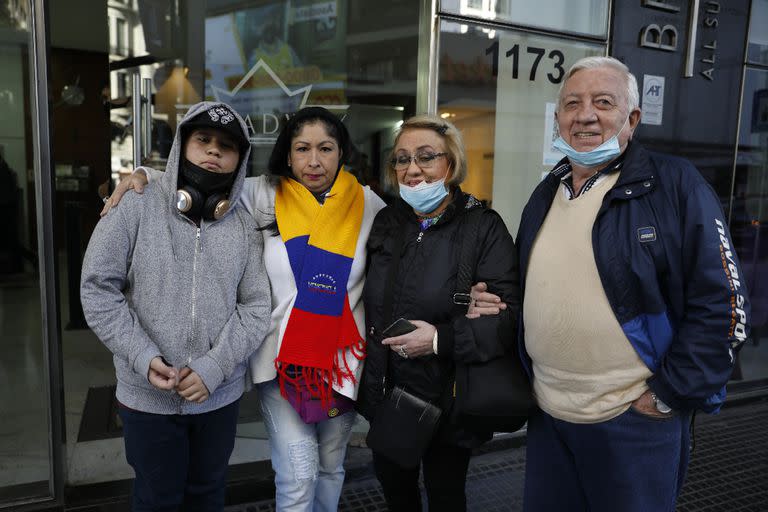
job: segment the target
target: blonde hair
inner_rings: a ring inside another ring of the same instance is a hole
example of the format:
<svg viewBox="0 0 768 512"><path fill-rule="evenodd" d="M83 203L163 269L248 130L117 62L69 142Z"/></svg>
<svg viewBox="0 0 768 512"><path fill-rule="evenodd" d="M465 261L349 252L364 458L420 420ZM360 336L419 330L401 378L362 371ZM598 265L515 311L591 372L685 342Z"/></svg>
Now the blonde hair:
<svg viewBox="0 0 768 512"><path fill-rule="evenodd" d="M394 152L400 137L408 129L431 129L441 136L445 144L445 150L451 171L451 176L446 181L447 186L458 186L465 180L467 173L467 165L462 134L453 124L438 116L427 114L420 114L406 120L399 129L395 139L393 149L388 159L385 180L388 185L396 188L398 184L396 172L391 162L394 157Z"/></svg>

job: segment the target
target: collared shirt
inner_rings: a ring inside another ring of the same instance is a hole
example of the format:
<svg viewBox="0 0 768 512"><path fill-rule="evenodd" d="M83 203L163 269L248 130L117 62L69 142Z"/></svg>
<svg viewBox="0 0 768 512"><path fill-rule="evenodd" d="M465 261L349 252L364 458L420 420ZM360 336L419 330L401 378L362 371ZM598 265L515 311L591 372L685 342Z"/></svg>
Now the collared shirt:
<svg viewBox="0 0 768 512"><path fill-rule="evenodd" d="M623 164L625 151L619 157L604 168L600 169L588 178L581 188L578 193L574 193L572 165L567 161L551 171L551 173L560 178L563 185L562 190L566 199L570 200L574 199L587 192L594 186L602 181L609 175L620 170Z"/></svg>
<svg viewBox="0 0 768 512"><path fill-rule="evenodd" d="M420 230L425 231L429 228L436 224L445 212L444 211L439 214L433 217L417 217L420 224ZM465 209L467 210L478 207L483 205L483 203L472 195L468 195L467 200L465 205Z"/></svg>

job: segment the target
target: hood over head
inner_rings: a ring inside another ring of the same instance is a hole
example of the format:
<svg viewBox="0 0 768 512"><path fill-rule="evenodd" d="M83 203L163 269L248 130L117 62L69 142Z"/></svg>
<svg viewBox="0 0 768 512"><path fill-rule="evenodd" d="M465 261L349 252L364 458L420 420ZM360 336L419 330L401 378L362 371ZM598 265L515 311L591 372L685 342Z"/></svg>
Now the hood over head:
<svg viewBox="0 0 768 512"><path fill-rule="evenodd" d="M237 203L241 193L246 173L246 168L251 149L248 134L247 125L241 116L227 104L219 102L200 102L190 109L179 124L176 131L166 167L166 171L161 181L164 191L170 196L171 202L175 209L177 188L181 162L184 156L183 151L183 142L193 129L201 127L215 128L226 132L233 136L238 143L240 153L238 167L235 171L235 176L229 194L229 199L233 205ZM234 209L232 207L225 216Z"/></svg>

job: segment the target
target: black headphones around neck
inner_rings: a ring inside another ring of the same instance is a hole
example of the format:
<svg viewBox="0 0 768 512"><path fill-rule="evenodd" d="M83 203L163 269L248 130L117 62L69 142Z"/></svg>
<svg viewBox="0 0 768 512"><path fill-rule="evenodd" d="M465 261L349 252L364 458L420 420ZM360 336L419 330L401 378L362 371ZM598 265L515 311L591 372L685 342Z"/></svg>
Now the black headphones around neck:
<svg viewBox="0 0 768 512"><path fill-rule="evenodd" d="M195 220L202 219L213 221L221 219L230 208L231 204L228 196L234 179L234 173L219 174L211 172L190 162L183 158L179 167L179 173L178 188L176 194L176 206L179 212L188 216Z"/></svg>
<svg viewBox="0 0 768 512"><path fill-rule="evenodd" d="M200 218L211 221L218 220L223 217L230 208L231 204L227 194L219 192L207 196L188 183L176 191L176 204L178 211L194 218Z"/></svg>

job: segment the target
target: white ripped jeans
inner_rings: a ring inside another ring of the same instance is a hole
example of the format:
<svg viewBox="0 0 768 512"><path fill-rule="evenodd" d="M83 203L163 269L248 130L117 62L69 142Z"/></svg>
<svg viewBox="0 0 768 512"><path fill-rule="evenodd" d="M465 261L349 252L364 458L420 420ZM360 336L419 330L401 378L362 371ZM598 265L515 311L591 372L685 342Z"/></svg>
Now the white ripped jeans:
<svg viewBox="0 0 768 512"><path fill-rule="evenodd" d="M336 512L345 474L344 463L347 447L356 413L352 411L340 416L315 424L305 424L288 401L281 396L278 383L277 379L257 385L264 420L270 440L272 467L275 472L277 512Z"/></svg>

